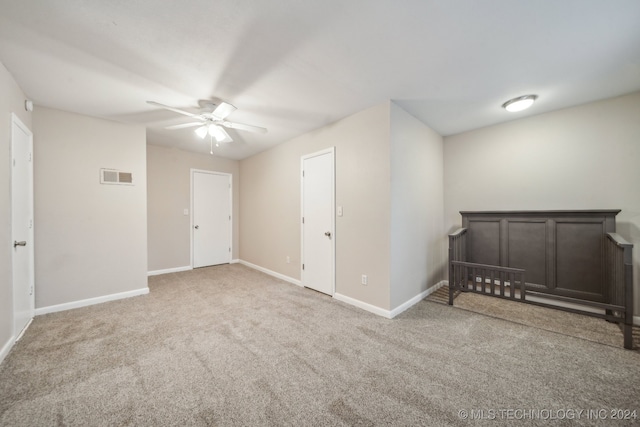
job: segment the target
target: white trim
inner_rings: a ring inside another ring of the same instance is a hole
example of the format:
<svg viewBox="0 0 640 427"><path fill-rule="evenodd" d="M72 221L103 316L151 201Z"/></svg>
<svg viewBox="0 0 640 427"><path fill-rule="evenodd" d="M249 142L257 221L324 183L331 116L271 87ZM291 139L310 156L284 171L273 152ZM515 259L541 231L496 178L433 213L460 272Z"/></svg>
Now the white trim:
<svg viewBox="0 0 640 427"><path fill-rule="evenodd" d="M33 321L33 316L28 322L24 328L22 330L15 340L15 342L19 341L25 333Z"/></svg>
<svg viewBox="0 0 640 427"><path fill-rule="evenodd" d="M148 276L152 276L165 274L172 273L187 271L192 270L192 266L184 266L182 267L178 267L158 270L148 271Z"/></svg>
<svg viewBox="0 0 640 427"><path fill-rule="evenodd" d="M304 271L303 266L305 262L304 257L304 229L305 223L301 220L304 216L304 164L305 160L327 154L331 154L332 160L331 169L331 186L332 190L331 207L332 216L331 217L331 238L332 245L331 286L331 296L334 296L336 292L336 232L335 209L335 196L336 192L335 187L335 145L328 148L301 156L300 169L300 192L300 211L301 215L300 228L301 238L300 255L301 263L300 267L301 287L304 282Z"/></svg>
<svg viewBox="0 0 640 427"><path fill-rule="evenodd" d="M240 260L238 259L232 259L230 262L230 264L233 264L240 263Z"/></svg>
<svg viewBox="0 0 640 427"><path fill-rule="evenodd" d="M194 173L202 173L228 176L229 180L229 209L230 215L229 252L229 264L232 260L233 246L233 175L230 173L206 170L191 168L190 171L190 265L192 269L194 264L193 251L193 232L194 228L193 219L193 209L194 201L193 192L194 188L193 184L194 178Z"/></svg>
<svg viewBox="0 0 640 427"><path fill-rule="evenodd" d="M237 261L241 264L269 275L298 286L302 286L301 281L290 277L259 266L240 259Z"/></svg>
<svg viewBox="0 0 640 427"><path fill-rule="evenodd" d="M377 315L381 316L388 319L392 319L398 315L424 299L426 297L442 287L448 285L448 281L443 280L408 300L404 303L392 310L388 310L372 305L336 292L333 297L337 300L341 301Z"/></svg>
<svg viewBox="0 0 640 427"><path fill-rule="evenodd" d="M361 301L345 295L338 293L333 294L333 298L337 300L351 305L372 313L386 318L391 320L391 311L387 310L381 308Z"/></svg>
<svg viewBox="0 0 640 427"><path fill-rule="evenodd" d="M35 311L36 316L51 313L73 309L97 304L136 296L148 294L150 289L146 287L140 289L97 297L50 306L38 308Z"/></svg>
<svg viewBox="0 0 640 427"><path fill-rule="evenodd" d="M0 364L2 363L13 347L16 341L15 340L15 336L12 335L2 348L1 350L0 348Z"/></svg>
<svg viewBox="0 0 640 427"><path fill-rule="evenodd" d="M394 309L390 311L391 319L395 317L421 301L429 295L433 293L442 287L448 285L448 281L442 280L419 294L408 300Z"/></svg>

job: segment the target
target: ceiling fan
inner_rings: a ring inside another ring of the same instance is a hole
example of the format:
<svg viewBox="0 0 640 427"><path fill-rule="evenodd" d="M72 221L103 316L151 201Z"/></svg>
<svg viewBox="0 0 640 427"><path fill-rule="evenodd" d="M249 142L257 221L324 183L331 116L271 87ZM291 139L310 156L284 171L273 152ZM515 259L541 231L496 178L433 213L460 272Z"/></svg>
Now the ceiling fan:
<svg viewBox="0 0 640 427"><path fill-rule="evenodd" d="M156 106L190 117L197 121L170 126L165 129L180 129L198 126L195 132L203 140L208 134L212 143L214 138L217 146L221 143L233 142L233 140L224 128L260 133L267 133L266 128L229 121L225 119L238 108L231 104L224 102L217 104L213 101L209 100L203 100L198 102L201 109L200 113L193 113L152 101L147 101L148 104Z"/></svg>

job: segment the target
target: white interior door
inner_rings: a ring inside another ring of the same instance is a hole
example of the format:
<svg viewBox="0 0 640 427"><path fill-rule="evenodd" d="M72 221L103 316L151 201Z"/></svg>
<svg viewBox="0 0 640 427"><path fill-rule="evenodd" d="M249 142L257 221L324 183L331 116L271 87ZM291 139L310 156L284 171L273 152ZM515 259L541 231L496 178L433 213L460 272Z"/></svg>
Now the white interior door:
<svg viewBox="0 0 640 427"><path fill-rule="evenodd" d="M333 296L335 288L335 247L334 210L335 198L334 147L302 157L302 259L303 267L301 276L302 285Z"/></svg>
<svg viewBox="0 0 640 427"><path fill-rule="evenodd" d="M20 121L18 117L12 114L12 130L11 139L12 161L11 189L12 211L12 238L13 242L12 265L14 319L14 337L19 338L34 316L34 262L33 185L33 164L32 153L33 137L31 131Z"/></svg>
<svg viewBox="0 0 640 427"><path fill-rule="evenodd" d="M231 205L231 175L227 174L192 170L192 264L193 268L209 266L227 263L231 262Z"/></svg>

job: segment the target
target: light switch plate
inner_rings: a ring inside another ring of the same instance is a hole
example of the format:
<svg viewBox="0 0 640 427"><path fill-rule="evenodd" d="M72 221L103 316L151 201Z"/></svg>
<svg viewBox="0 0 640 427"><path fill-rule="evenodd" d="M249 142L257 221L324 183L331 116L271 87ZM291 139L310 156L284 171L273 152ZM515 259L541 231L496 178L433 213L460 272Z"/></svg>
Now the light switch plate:
<svg viewBox="0 0 640 427"><path fill-rule="evenodd" d="M189 211L188 209L184 209L183 213L186 217L187 216L189 215Z"/></svg>

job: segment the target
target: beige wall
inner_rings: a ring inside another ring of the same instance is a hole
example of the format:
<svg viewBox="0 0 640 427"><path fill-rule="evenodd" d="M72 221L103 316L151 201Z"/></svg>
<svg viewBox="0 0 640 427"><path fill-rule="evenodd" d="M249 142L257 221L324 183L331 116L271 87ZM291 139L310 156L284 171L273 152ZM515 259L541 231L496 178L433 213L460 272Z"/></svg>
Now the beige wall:
<svg viewBox="0 0 640 427"><path fill-rule="evenodd" d="M446 242L443 221L443 138L400 107L392 102L391 111L390 137L391 141L391 260L391 307L395 308L436 284L445 279L446 267L443 246Z"/></svg>
<svg viewBox="0 0 640 427"><path fill-rule="evenodd" d="M296 279L300 279L300 156L333 146L336 146L336 206L343 206L344 216L336 218L336 292L341 294L384 309L390 309L389 281L390 221L389 102L385 102L320 129L303 135L262 153L240 162L240 259ZM361 274L368 274L368 286L361 285ZM285 263L288 255L292 263Z"/></svg>
<svg viewBox="0 0 640 427"><path fill-rule="evenodd" d="M33 116L34 143L35 229L36 252L35 256L36 308L44 307L147 288L146 170L146 133L144 127L123 124L47 108L36 107ZM133 172L135 182L134 186L100 185L99 168L110 168Z"/></svg>
<svg viewBox="0 0 640 427"><path fill-rule="evenodd" d="M524 209L597 209L618 208L623 210L617 217L617 231L634 245L635 311L640 312L640 93L633 94L574 107L485 128L445 138L444 150L445 168L445 230L450 232L461 224L459 210Z"/></svg>
<svg viewBox="0 0 640 427"><path fill-rule="evenodd" d="M148 256L148 271L155 271L190 266L190 216L184 216L184 209L190 209L190 172L191 168L232 174L233 192L233 217L232 258L237 259L239 255L239 162L214 156L183 151L179 149L148 145L147 150Z"/></svg>
<svg viewBox="0 0 640 427"><path fill-rule="evenodd" d="M0 349L1 351L10 340L13 332L13 306L11 250L12 246L11 215L11 160L11 113L15 113L27 127L32 128L31 113L26 112L24 107L25 95L1 62L0 64Z"/></svg>

